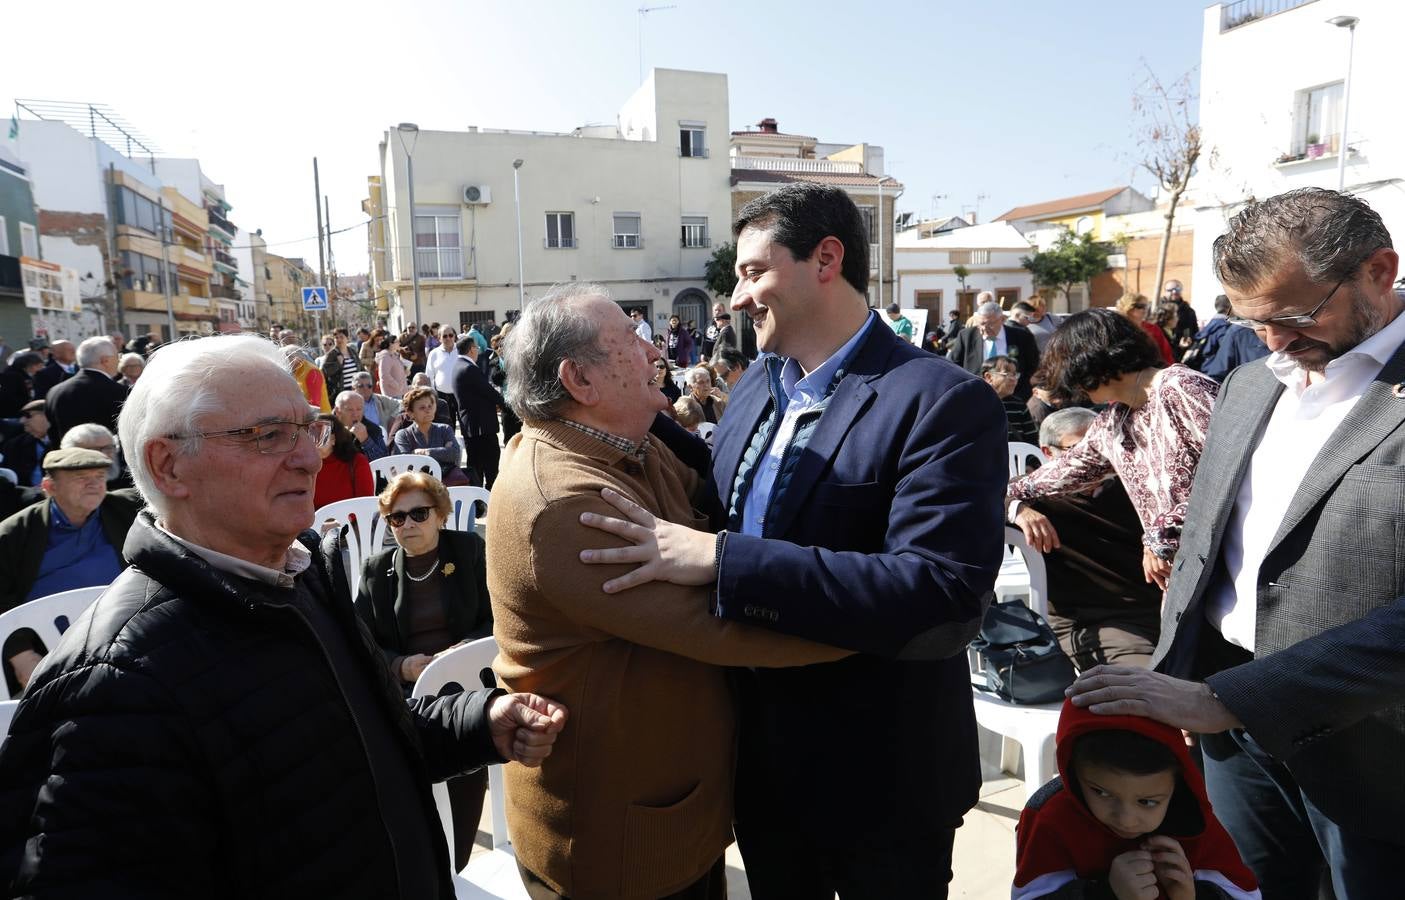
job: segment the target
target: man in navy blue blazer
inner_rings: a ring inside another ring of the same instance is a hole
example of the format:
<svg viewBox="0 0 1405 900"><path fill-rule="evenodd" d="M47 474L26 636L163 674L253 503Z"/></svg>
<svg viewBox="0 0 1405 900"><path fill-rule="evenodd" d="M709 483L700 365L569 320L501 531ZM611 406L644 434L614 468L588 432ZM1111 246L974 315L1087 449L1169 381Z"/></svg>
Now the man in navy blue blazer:
<svg viewBox="0 0 1405 900"><path fill-rule="evenodd" d="M605 587L618 591L651 580L715 585L713 615L859 651L843 661L800 668L738 671L741 737L735 826L753 898L946 897L954 831L978 797L980 774L965 645L977 631L1001 561L1004 489L1008 479L1004 412L993 390L958 367L898 339L867 305L868 240L859 212L847 195L835 188L796 182L744 205L735 224L738 282L731 309L750 313L765 360L742 377L716 432L713 471L728 521L717 536L658 521L616 494L606 493L629 521L593 517L589 524L633 540L634 546L585 552L589 561L642 564Z"/></svg>

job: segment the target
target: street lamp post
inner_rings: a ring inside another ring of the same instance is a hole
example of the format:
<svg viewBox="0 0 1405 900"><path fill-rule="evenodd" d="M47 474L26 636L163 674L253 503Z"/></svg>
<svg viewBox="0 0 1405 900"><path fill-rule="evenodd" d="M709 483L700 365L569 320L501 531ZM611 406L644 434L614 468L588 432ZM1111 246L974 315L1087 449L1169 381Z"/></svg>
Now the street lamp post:
<svg viewBox="0 0 1405 900"><path fill-rule="evenodd" d="M1330 18L1326 22L1340 28L1346 28L1349 33L1349 40L1346 73L1344 81L1343 106L1338 154L1338 191L1344 191L1345 165L1349 150L1347 139L1347 131L1351 90L1351 78L1354 50L1354 33L1360 18L1342 15Z"/></svg>
<svg viewBox="0 0 1405 900"><path fill-rule="evenodd" d="M417 142L418 128L417 124L401 122L397 127L400 141L407 158L407 175L410 211L411 269L415 311L416 328L422 327L424 323L421 315L417 252L414 221L415 213L415 202L413 164L413 150ZM415 141L407 148L404 143L406 134L415 134Z"/></svg>
<svg viewBox="0 0 1405 900"><path fill-rule="evenodd" d="M518 173L525 160L518 158L512 162L514 183L514 199L516 214L519 281L519 311L525 309L525 295L521 217L519 183Z"/></svg>

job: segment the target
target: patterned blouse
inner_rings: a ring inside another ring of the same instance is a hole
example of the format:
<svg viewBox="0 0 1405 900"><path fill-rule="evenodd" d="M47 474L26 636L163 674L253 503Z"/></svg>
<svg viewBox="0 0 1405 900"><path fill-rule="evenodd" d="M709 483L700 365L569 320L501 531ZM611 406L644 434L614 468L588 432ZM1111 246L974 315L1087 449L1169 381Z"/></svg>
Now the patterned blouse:
<svg viewBox="0 0 1405 900"><path fill-rule="evenodd" d="M1184 366L1176 365L1160 371L1149 384L1147 402L1137 410L1116 402L1094 418L1082 442L1032 473L1011 482L1007 492L1007 502L1068 494L1084 490L1114 476L1120 477L1144 527L1143 544L1161 559L1170 560L1176 554L1195 472L1202 451L1219 383Z"/></svg>

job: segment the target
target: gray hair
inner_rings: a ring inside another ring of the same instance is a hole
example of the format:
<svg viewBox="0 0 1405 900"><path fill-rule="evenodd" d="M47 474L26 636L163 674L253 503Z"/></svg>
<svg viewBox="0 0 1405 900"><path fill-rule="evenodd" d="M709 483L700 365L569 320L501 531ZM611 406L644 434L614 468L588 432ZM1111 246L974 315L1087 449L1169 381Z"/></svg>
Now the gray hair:
<svg viewBox="0 0 1405 900"><path fill-rule="evenodd" d="M77 364L83 368L96 368L104 357L114 357L118 356L115 344L108 337L98 336L88 338L81 342L77 350Z"/></svg>
<svg viewBox="0 0 1405 900"><path fill-rule="evenodd" d="M153 439L174 435L192 435L205 416L227 407L241 377L252 370L273 368L292 377L290 360L270 340L250 333L186 339L166 344L155 351L121 409L118 424L119 437L135 484L144 498L159 514L165 512L165 497L157 490L145 458L146 445ZM199 452L200 437L187 436L182 443L181 452L187 455Z"/></svg>
<svg viewBox="0 0 1405 900"><path fill-rule="evenodd" d="M989 290L978 292L975 301L978 306L988 303L995 303L995 295Z"/></svg>
<svg viewBox="0 0 1405 900"><path fill-rule="evenodd" d="M1039 441L1041 446L1057 447L1062 445L1067 436L1075 433L1082 434L1086 432L1096 417L1096 413L1089 409L1078 407L1072 407L1053 412L1044 418L1039 428Z"/></svg>
<svg viewBox="0 0 1405 900"><path fill-rule="evenodd" d="M130 352L122 355L119 360L119 369L124 368L133 363L140 364L144 369L146 362L145 358L139 354L134 352Z"/></svg>
<svg viewBox="0 0 1405 900"><path fill-rule="evenodd" d="M582 308L581 301L596 296L614 302L607 288L590 282L555 286L543 296L528 303L516 325L502 343L501 355L506 369L506 400L523 421L538 422L554 419L571 398L559 377L560 364L568 359L578 364L595 364L603 361L607 355L599 345L599 326Z"/></svg>
<svg viewBox="0 0 1405 900"><path fill-rule="evenodd" d="M992 301L988 301L980 304L975 311L975 316L989 316L993 315L1004 316L1004 312L997 302Z"/></svg>
<svg viewBox="0 0 1405 900"><path fill-rule="evenodd" d="M359 385L364 382L374 386L374 379L370 372L364 371L358 371L353 377L353 384Z"/></svg>
<svg viewBox="0 0 1405 900"><path fill-rule="evenodd" d="M105 427L96 423L83 423L70 428L65 432L60 445L61 448L80 447L91 449L95 449L94 444L99 445L115 441L115 436Z"/></svg>
<svg viewBox="0 0 1405 900"><path fill-rule="evenodd" d="M1213 265L1221 283L1244 291L1262 284L1290 254L1297 257L1308 277L1315 283L1324 284L1348 279L1374 251L1394 246L1380 215L1358 197L1322 188L1310 187L1290 191L1247 206L1229 221L1227 231L1213 242Z"/></svg>
<svg viewBox="0 0 1405 900"><path fill-rule="evenodd" d="M359 394L352 390L344 390L337 395L334 402L334 408L343 408L349 400L354 399L364 403L364 398Z"/></svg>
<svg viewBox="0 0 1405 900"><path fill-rule="evenodd" d="M687 384L691 385L697 382L706 382L711 388L713 380L711 373L706 368L696 367L688 369L684 376Z"/></svg>

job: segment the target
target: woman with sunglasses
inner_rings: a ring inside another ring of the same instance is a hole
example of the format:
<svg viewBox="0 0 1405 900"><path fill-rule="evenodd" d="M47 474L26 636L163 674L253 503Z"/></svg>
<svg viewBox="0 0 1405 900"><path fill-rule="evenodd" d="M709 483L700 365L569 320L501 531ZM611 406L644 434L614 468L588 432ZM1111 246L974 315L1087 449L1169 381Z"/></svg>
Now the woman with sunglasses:
<svg viewBox="0 0 1405 900"><path fill-rule="evenodd" d="M655 361L656 374L653 382L669 400L671 404L677 402L682 393L674 379L676 370L666 356Z"/></svg>
<svg viewBox="0 0 1405 900"><path fill-rule="evenodd" d="M1129 292L1121 296L1115 305L1116 311L1143 329L1149 336L1159 352L1165 365L1172 365L1175 361L1170 343L1160 326L1152 321L1148 321L1150 303L1144 295Z"/></svg>
<svg viewBox="0 0 1405 900"><path fill-rule="evenodd" d="M1012 481L1007 491L1007 503L1070 494L1089 489L1112 477L1120 478L1142 522L1144 578L1164 590L1179 543L1192 482L1202 451L1219 383L1182 365L1165 366L1160 351L1136 320L1105 308L1085 310L1068 318L1047 343L1035 380L1043 385L1056 405L1088 400L1104 406L1079 443L1032 473ZM1059 546L1057 536L1045 518L1032 510L1021 509L1013 517L1035 549L1045 552Z"/></svg>
<svg viewBox="0 0 1405 900"><path fill-rule="evenodd" d="M390 671L407 696L421 673L436 656L462 643L492 635L492 621L486 577L485 541L473 532L443 530L453 508L447 490L439 480L423 472L408 472L395 477L378 497L378 508L388 525L398 547L371 556L365 561L355 607L383 654ZM456 871L466 864L477 829L486 782L486 769L448 781L454 823Z"/></svg>

